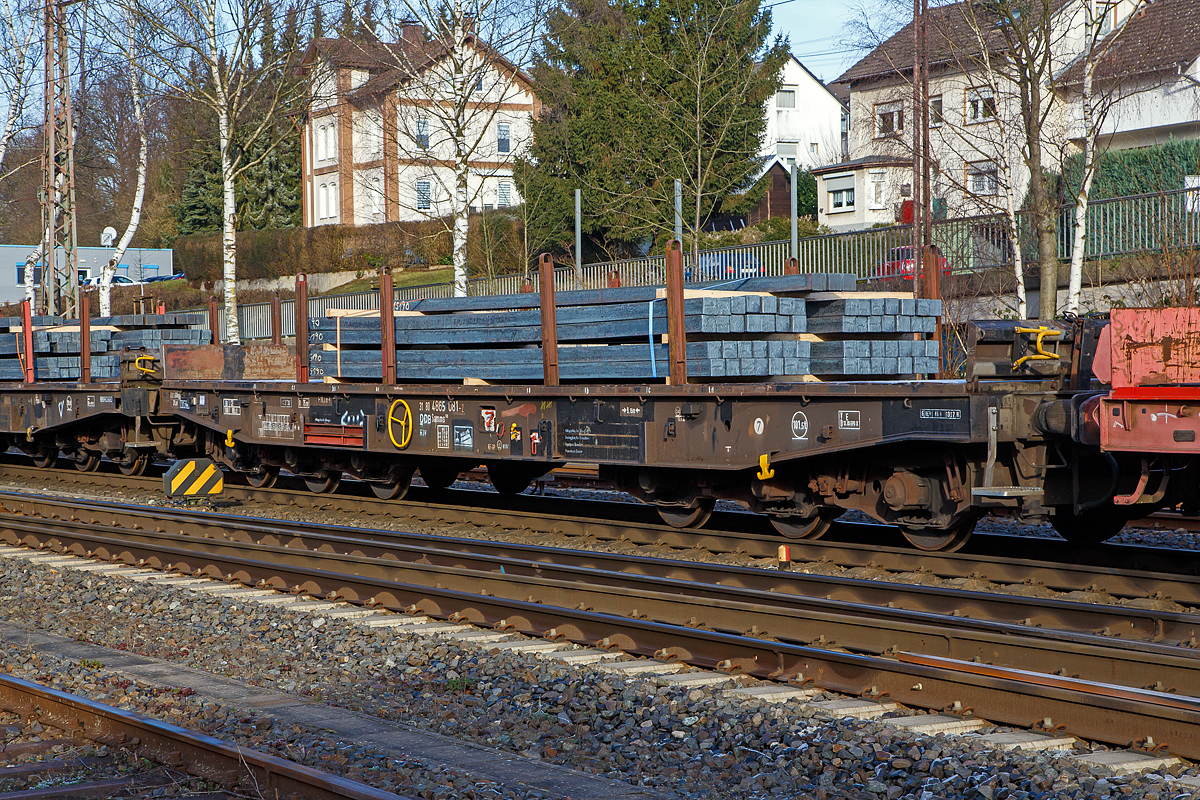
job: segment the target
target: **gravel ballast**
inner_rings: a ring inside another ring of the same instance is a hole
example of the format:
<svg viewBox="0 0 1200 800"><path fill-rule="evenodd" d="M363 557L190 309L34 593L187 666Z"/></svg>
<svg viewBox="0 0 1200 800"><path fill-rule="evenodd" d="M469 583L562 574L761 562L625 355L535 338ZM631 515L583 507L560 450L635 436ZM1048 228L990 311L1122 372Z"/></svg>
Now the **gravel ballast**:
<svg viewBox="0 0 1200 800"><path fill-rule="evenodd" d="M692 798L763 797L870 798L1009 797L1190 797L1191 792L1163 781L1167 773L1116 777L1052 753L1018 754L995 751L968 737L919 736L880 721L830 720L796 702L764 706L727 697L719 687L685 688L659 686L653 678L620 677L596 669L422 637L389 629L367 629L355 622L279 611L250 602L198 595L185 589L136 583L11 559L0 560L0 616L15 624L164 659L220 675L653 789L657 793ZM145 696L153 690L112 684L104 671L8 651L9 670L36 679L35 673L57 677L64 689L169 719L228 738L227 733L287 758L302 748L316 768L342 767L348 777L426 797L507 797L504 787L453 786L454 776L430 774L419 765L380 765L376 754L322 738L320 732L259 730L259 716L219 707L191 708L187 696ZM421 777L406 784L394 776L404 768Z"/></svg>

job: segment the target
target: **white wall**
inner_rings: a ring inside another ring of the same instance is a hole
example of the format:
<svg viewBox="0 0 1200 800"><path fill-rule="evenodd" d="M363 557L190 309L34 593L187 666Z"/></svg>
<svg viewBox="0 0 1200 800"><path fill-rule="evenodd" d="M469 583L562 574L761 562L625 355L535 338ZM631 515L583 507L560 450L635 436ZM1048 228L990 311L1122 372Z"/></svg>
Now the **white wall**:
<svg viewBox="0 0 1200 800"><path fill-rule="evenodd" d="M766 127L761 154L766 159L778 154L786 158L790 156L779 152L779 144L796 145L796 163L804 169L830 164L840 160L840 125L841 105L823 85L809 74L794 57L789 57L784 65L781 82L783 91L795 92L795 102L792 108L781 107L779 95L768 100L765 109Z"/></svg>

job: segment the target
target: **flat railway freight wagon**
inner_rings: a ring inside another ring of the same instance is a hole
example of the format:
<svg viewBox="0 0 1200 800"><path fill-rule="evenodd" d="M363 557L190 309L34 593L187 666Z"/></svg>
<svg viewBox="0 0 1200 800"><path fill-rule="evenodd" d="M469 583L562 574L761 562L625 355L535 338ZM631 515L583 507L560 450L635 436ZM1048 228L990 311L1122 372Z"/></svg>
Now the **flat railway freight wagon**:
<svg viewBox="0 0 1200 800"><path fill-rule="evenodd" d="M121 352L120 381L88 384L31 380L0 386L0 429L9 442L48 467L63 453L83 469L92 469L103 455L136 472L150 461L206 455L256 486L269 486L282 469L302 477L314 492L334 491L343 475L365 482L382 498L402 498L417 470L431 488L447 487L464 471L485 465L497 491L518 493L537 477L568 461L597 464L602 477L657 509L671 526L702 526L720 498L766 515L782 536L819 537L837 516L851 509L898 527L917 548L948 551L963 545L980 516L991 511L1028 520L1048 519L1071 541L1096 540L1096 519L1140 517L1165 498L1146 495L1125 506L1112 501L1141 471L1137 454L1104 454L1085 429L1082 405L1102 393L1093 380L1092 363L1105 321L1082 319L1067 323L983 322L970 324L966 379L926 380L893 372L889 347L863 357L887 379L785 375L756 374L752 343L750 374L726 375L696 374L695 361L751 341L807 343L807 353L828 342L904 341L924 354L928 336L917 305L894 307L914 314L869 313L861 331L852 313L821 323L823 302L809 275L685 292L675 259L672 279L635 322L647 356L620 363L624 374L651 368L656 377L616 381L584 374L575 384L558 381L561 350L554 294L465 299L454 313L462 316L538 308L538 342L518 341L501 366L517 365L537 380L452 382L424 374L403 339L405 309L390 301L390 276L383 276L383 310L371 324L337 328L378 334L359 337L358 347L379 347L379 377L312 382L313 352L304 347L171 344ZM704 320L703 299L727 299L733 315L738 294L756 295L759 316L789 316L790 331L745 330L769 324L765 317L734 332ZM800 332L796 301L781 315L779 299L806 301L805 319L838 334ZM630 344L619 325L612 340L584 342L616 353ZM564 298L564 308L603 304L604 292ZM328 330L299 314L297 330ZM478 359L448 348L439 358ZM408 374L397 370L396 358L409 358ZM694 357L694 345L720 345ZM656 300L666 306L657 329ZM542 364L528 372L531 350Z"/></svg>

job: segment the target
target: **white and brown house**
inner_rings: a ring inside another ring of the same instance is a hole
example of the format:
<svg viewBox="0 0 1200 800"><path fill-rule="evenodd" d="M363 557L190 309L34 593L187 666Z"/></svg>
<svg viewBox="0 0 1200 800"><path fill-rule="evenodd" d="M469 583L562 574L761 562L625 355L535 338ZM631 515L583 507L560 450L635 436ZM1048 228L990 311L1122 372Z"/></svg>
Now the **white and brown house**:
<svg viewBox="0 0 1200 800"><path fill-rule="evenodd" d="M465 163L468 178L467 202L474 211L518 205L521 201L512 178L513 161L529 144L532 118L541 109L528 76L482 43L468 39L469 62L464 73L461 58L455 75L444 47L427 37L421 24L404 24L399 42L321 38L311 42L301 61L300 71L309 78L309 101L302 127L303 224L308 227L330 224L362 225L443 217L452 213L458 168Z"/></svg>
<svg viewBox="0 0 1200 800"><path fill-rule="evenodd" d="M1079 152L1082 139L1081 65L1088 10L1101 28L1096 88L1109 98L1098 144L1102 149L1126 149L1161 143L1169 138L1200 139L1200 2L1192 0L1052 0L1054 92L1047 92L1043 131L1047 169L1060 170L1063 159ZM1020 154L1021 128L1016 88L988 78L979 67L982 43L996 60L1008 56L986 4L957 2L929 10L930 139L935 207L951 218L1002 211L1010 192L1018 207L1024 198L1029 177ZM914 52L911 22L847 70L834 84L849 95L848 161L815 169L818 180L818 221L838 231L900 221L904 196L912 180L913 103L911 81Z"/></svg>

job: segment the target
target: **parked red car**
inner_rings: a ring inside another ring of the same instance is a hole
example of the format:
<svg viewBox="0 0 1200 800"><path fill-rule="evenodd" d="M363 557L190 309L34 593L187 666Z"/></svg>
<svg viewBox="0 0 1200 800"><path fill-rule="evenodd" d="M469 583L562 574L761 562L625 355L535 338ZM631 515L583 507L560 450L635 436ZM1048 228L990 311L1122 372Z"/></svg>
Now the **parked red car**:
<svg viewBox="0 0 1200 800"><path fill-rule="evenodd" d="M887 260L876 267L873 277L877 279L899 279L912 280L914 276L914 265L912 248L908 246L894 248L888 252ZM943 275L949 275L950 271L946 259L935 244L933 251L937 258L940 270Z"/></svg>

